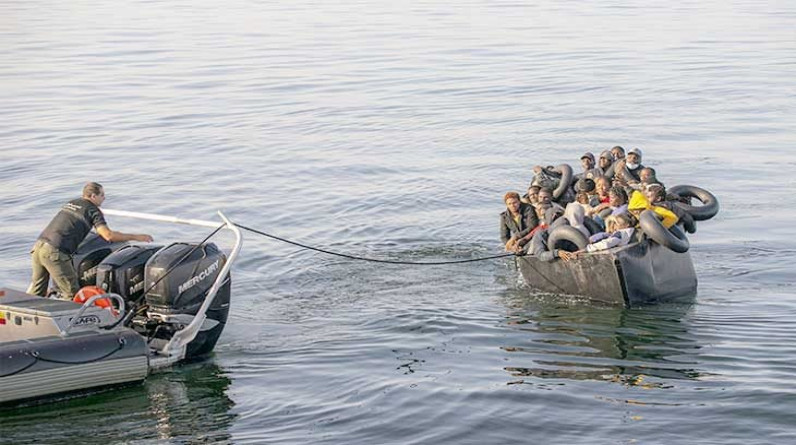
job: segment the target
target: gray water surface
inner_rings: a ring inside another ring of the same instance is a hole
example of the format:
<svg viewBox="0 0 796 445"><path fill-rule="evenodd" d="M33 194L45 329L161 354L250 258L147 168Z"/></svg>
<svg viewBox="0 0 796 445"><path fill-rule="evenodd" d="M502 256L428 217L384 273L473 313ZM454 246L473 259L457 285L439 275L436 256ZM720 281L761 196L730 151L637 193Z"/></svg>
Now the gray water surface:
<svg viewBox="0 0 796 445"><path fill-rule="evenodd" d="M28 250L51 216L90 179L106 185L105 207L213 220L219 208L235 221L305 243L357 255L419 261L464 259L501 253L496 226L503 192L525 188L535 164L577 163L582 152L638 146L666 185L696 184L717 194L722 212L691 236L691 253L700 282L694 305L612 309L536 294L522 285L511 259L438 267L411 267L354 262L247 235L240 261L234 266L231 318L212 358L151 376L144 384L39 406L0 410L0 443L559 443L566 444L663 443L714 444L789 443L796 441L796 291L794 284L796 181L796 3L739 0L666 2L358 1L354 2L42 1L0 1L0 224L0 285L25 289L30 273ZM153 234L158 242L202 240L207 231L108 217L112 229ZM229 247L228 234L216 242Z"/></svg>

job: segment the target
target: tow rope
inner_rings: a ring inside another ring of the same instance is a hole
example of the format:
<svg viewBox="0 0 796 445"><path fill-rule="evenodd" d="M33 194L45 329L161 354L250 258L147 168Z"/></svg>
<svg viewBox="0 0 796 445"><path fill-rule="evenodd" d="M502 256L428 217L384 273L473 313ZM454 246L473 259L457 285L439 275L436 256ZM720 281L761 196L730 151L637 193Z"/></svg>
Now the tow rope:
<svg viewBox="0 0 796 445"><path fill-rule="evenodd" d="M506 253L498 255L462 260L440 261L410 261L388 260L351 255L343 253L331 251L311 246L287 239L235 223L235 225L240 228L247 231L288 244L331 255L355 260L379 263L409 265L442 265L466 263L484 261L512 256L518 255L514 253Z"/></svg>

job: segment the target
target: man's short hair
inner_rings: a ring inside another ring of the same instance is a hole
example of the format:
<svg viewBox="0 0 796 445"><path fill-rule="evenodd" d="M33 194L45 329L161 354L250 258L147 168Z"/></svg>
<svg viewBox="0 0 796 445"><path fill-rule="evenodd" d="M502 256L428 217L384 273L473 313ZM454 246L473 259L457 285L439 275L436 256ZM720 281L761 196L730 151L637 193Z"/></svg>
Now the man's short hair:
<svg viewBox="0 0 796 445"><path fill-rule="evenodd" d="M519 201L520 199L520 195L516 192L511 191L504 194L503 198L504 204L508 199L513 198L517 199Z"/></svg>
<svg viewBox="0 0 796 445"><path fill-rule="evenodd" d="M84 185L82 193L82 197L89 197L93 195L99 195L103 192L103 187L101 184L94 182L89 182Z"/></svg>

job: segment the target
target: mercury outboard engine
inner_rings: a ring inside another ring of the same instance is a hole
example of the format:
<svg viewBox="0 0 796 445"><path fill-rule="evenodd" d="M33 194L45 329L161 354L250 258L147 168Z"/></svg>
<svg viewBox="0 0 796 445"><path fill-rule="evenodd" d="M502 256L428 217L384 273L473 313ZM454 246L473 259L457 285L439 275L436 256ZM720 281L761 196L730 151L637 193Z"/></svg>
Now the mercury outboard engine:
<svg viewBox="0 0 796 445"><path fill-rule="evenodd" d="M107 256L97 267L96 276L96 285L107 292L120 295L127 302L140 300L145 288L144 275L145 263L163 246L135 245L127 245Z"/></svg>
<svg viewBox="0 0 796 445"><path fill-rule="evenodd" d="M157 324L148 336L163 339L170 339L174 333L189 324L205 300L209 290L219 274L227 259L214 243L209 243L196 248L197 244L175 243L160 250L150 258L145 267L145 281L147 289L154 285L145 296L151 328L152 322ZM211 352L223 330L229 313L231 278L227 276L206 313L206 319L194 340L187 345L186 358L190 359Z"/></svg>
<svg viewBox="0 0 796 445"><path fill-rule="evenodd" d="M127 242L108 242L94 232L90 232L88 236L81 243L73 256L73 264L77 273L80 287L95 285L98 265L109 255L113 252L128 244Z"/></svg>

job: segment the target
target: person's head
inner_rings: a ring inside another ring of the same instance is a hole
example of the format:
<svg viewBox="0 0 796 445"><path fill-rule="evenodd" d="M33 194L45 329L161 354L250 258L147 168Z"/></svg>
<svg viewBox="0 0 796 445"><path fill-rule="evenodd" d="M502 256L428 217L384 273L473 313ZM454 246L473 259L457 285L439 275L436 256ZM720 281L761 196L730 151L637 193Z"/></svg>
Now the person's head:
<svg viewBox="0 0 796 445"><path fill-rule="evenodd" d="M640 165L642 157L642 151L638 148L633 148L628 151L626 164L628 168L632 169L636 168Z"/></svg>
<svg viewBox="0 0 796 445"><path fill-rule="evenodd" d="M660 202L665 200L666 194L665 188L660 184L656 183L652 183L645 186L644 194L647 199L650 203Z"/></svg>
<svg viewBox="0 0 796 445"><path fill-rule="evenodd" d="M606 232L611 233L616 231L616 216L614 215L610 215L605 218L605 222Z"/></svg>
<svg viewBox="0 0 796 445"><path fill-rule="evenodd" d="M606 196L611 186L611 182L610 179L604 176L598 176L595 181L595 185L597 193L602 196Z"/></svg>
<svg viewBox="0 0 796 445"><path fill-rule="evenodd" d="M652 183L657 182L656 173L654 169L650 167L645 167L639 171L639 178L642 183Z"/></svg>
<svg viewBox="0 0 796 445"><path fill-rule="evenodd" d="M576 201L581 204L589 204L589 194L585 192L578 192L576 195Z"/></svg>
<svg viewBox="0 0 796 445"><path fill-rule="evenodd" d="M581 157L581 164L583 168L584 171L590 170L590 169L594 168L595 164L595 160L594 155L590 152L585 152Z"/></svg>
<svg viewBox="0 0 796 445"><path fill-rule="evenodd" d="M614 231L632 227L635 226L635 219L630 215L625 213L613 216L615 225L614 227Z"/></svg>
<svg viewBox="0 0 796 445"><path fill-rule="evenodd" d="M608 150L604 150L600 155L598 162L598 166L603 169L606 169L612 165L614 160L614 155Z"/></svg>
<svg viewBox="0 0 796 445"><path fill-rule="evenodd" d="M595 183L592 179L588 178L584 178L577 181L575 185L575 192L584 192L588 194L593 193L596 187Z"/></svg>
<svg viewBox="0 0 796 445"><path fill-rule="evenodd" d="M628 202L628 197L626 192L623 187L617 186L613 186L609 191L609 204L613 207L618 207L623 205Z"/></svg>
<svg viewBox="0 0 796 445"><path fill-rule="evenodd" d="M531 204L536 204L538 201L538 195L541 188L542 187L536 186L530 186L527 191L528 200L529 200Z"/></svg>
<svg viewBox="0 0 796 445"><path fill-rule="evenodd" d="M507 208L510 212L515 214L519 212L520 206L520 197L518 193L512 191L504 194L503 200Z"/></svg>
<svg viewBox="0 0 796 445"><path fill-rule="evenodd" d="M552 190L548 188L544 187L539 190L538 199L539 204L540 204L548 206L552 203Z"/></svg>
<svg viewBox="0 0 796 445"><path fill-rule="evenodd" d="M613 156L614 160L619 160L624 158L625 156L625 152L623 147L619 146L614 146L610 151Z"/></svg>
<svg viewBox="0 0 796 445"><path fill-rule="evenodd" d="M104 189L102 185L98 183L94 182L89 182L84 185L82 192L82 198L90 201L97 206L101 206L105 199Z"/></svg>

